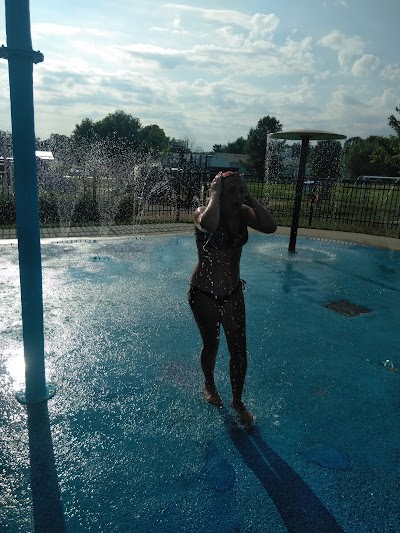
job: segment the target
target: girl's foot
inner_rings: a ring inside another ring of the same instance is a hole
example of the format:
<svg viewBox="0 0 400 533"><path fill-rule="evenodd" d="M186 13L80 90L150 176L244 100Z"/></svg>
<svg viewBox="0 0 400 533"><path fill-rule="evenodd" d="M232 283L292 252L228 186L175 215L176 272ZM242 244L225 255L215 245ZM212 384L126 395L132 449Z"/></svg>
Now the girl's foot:
<svg viewBox="0 0 400 533"><path fill-rule="evenodd" d="M238 415L239 421L242 425L248 425L252 423L255 419L254 415L246 408L241 400L232 400L231 403L231 407L236 411Z"/></svg>
<svg viewBox="0 0 400 533"><path fill-rule="evenodd" d="M215 385L213 385L205 384L204 393L205 391L205 398L208 403L218 406L223 406L223 403L221 398L217 390Z"/></svg>

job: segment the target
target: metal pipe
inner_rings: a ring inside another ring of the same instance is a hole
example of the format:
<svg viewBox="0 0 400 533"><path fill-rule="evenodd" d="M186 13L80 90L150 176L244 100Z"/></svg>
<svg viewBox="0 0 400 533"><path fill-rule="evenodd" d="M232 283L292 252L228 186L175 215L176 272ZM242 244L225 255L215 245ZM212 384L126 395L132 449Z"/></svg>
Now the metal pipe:
<svg viewBox="0 0 400 533"><path fill-rule="evenodd" d="M290 253L294 253L296 249L296 243L302 198L305 175L306 166L308 151L310 137L305 136L302 137L302 141L297 181L296 186L295 198L294 203L290 237L288 250Z"/></svg>
<svg viewBox="0 0 400 533"><path fill-rule="evenodd" d="M5 0L6 12L7 49L3 51L8 58L14 164L16 213L19 259L24 354L26 387L25 391L16 393L17 399L22 403L35 403L49 399L55 392L54 386L46 386L45 377L43 317L42 278L37 176L36 170L33 91L33 63L42 60L43 56L32 50L30 26L29 0Z"/></svg>

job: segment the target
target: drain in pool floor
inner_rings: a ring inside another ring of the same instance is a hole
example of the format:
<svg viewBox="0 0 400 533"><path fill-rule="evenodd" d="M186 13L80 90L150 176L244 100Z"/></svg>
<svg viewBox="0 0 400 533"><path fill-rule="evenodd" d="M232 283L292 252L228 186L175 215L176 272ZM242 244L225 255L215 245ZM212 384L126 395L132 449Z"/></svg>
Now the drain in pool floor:
<svg viewBox="0 0 400 533"><path fill-rule="evenodd" d="M340 301L331 302L323 305L325 307L336 312L345 316L352 317L358 316L362 314L370 313L372 310L366 307L361 306L353 303L346 300L338 300Z"/></svg>

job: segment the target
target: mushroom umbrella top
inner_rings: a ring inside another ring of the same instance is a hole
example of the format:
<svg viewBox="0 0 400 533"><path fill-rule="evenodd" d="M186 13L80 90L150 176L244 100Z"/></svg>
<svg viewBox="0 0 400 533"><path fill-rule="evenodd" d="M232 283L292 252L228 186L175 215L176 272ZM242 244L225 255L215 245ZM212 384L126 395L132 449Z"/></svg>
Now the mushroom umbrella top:
<svg viewBox="0 0 400 533"><path fill-rule="evenodd" d="M315 140L333 140L346 139L347 136L340 134L319 130L309 130L305 129L303 130L293 130L281 132L272 133L268 134L268 137L279 139L294 140L300 140L304 139Z"/></svg>

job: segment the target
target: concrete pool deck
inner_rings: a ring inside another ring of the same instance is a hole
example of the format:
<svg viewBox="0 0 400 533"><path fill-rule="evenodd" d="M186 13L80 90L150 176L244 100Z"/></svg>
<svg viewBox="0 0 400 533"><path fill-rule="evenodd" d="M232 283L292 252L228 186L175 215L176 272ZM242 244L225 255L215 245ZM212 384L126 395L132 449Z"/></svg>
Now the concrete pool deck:
<svg viewBox="0 0 400 533"><path fill-rule="evenodd" d="M113 226L88 226L61 228L41 228L41 238L45 239L64 238L112 237L118 237L134 235L165 234L188 233L192 233L193 227L191 223L160 223L158 224L143 224L136 226L129 225ZM387 249L391 250L400 251L400 239L382 236L358 233L329 230L323 230L307 228L299 228L297 236L302 237L325 240L332 240ZM0 240L16 240L16 228L0 228ZM279 226L276 233L278 235L285 235L289 236L291 228Z"/></svg>

